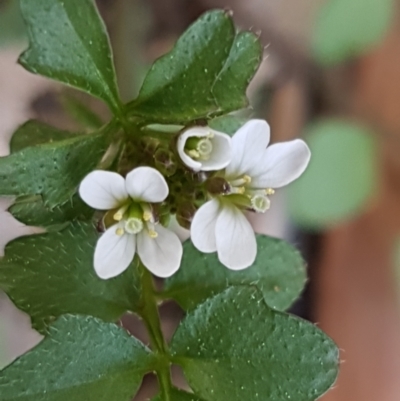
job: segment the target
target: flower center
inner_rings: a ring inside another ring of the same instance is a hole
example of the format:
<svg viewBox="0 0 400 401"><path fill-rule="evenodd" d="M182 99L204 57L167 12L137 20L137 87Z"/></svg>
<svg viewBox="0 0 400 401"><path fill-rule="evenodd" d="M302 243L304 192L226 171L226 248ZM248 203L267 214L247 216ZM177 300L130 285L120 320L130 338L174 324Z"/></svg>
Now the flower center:
<svg viewBox="0 0 400 401"><path fill-rule="evenodd" d="M252 180L250 176L246 175L241 176L236 178L228 181L230 187L227 194L232 202L238 206L250 209L258 213L265 213L270 207L271 202L268 196L272 195L276 192L272 188L260 189L255 189L251 188L251 184Z"/></svg>
<svg viewBox="0 0 400 401"><path fill-rule="evenodd" d="M123 228L121 227L117 228L116 234L120 236L124 235L125 233L132 234L139 234L144 228L151 238L157 238L158 234L155 230L155 222L151 207L148 203L138 203L132 201L120 207L117 211L113 212L112 218L114 222L110 224L114 224L115 221L119 222L123 222ZM106 215L104 220L109 220L108 216Z"/></svg>
<svg viewBox="0 0 400 401"><path fill-rule="evenodd" d="M129 218L125 221L125 225L124 227L126 232L130 234L138 234L143 228L143 222L142 220L135 217L131 217L133 218Z"/></svg>
<svg viewBox="0 0 400 401"><path fill-rule="evenodd" d="M191 137L186 141L185 146L185 152L192 158L196 160L209 160L213 151L213 144L211 140L215 134L211 133L206 136L202 137Z"/></svg>

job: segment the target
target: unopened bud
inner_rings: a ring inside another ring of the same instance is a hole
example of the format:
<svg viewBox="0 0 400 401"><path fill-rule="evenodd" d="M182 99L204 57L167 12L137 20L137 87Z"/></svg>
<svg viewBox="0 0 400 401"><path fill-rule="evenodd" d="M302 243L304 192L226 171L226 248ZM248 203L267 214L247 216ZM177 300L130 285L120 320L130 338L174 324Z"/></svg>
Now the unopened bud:
<svg viewBox="0 0 400 401"><path fill-rule="evenodd" d="M190 202L186 202L181 204L180 204L177 210L176 217L177 221L179 225L187 229L190 229L191 223L196 212L196 208L194 204Z"/></svg>
<svg viewBox="0 0 400 401"><path fill-rule="evenodd" d="M216 195L227 194L229 193L231 188L230 187L229 183L222 177L211 177L206 183L206 188L208 192L212 195Z"/></svg>
<svg viewBox="0 0 400 401"><path fill-rule="evenodd" d="M158 148L154 155L155 165L156 167L163 175L168 176L174 175L177 169L177 162L176 164L175 156L172 152L167 149L163 148Z"/></svg>

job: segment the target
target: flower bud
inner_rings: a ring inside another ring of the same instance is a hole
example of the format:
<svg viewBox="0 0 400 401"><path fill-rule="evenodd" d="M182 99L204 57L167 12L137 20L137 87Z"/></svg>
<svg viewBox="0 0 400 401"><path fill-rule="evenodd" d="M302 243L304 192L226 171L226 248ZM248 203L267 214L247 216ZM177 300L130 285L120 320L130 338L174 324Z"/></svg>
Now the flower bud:
<svg viewBox="0 0 400 401"><path fill-rule="evenodd" d="M169 176L174 175L177 169L177 166L174 154L170 151L168 149L162 148L158 148L155 153L154 155L155 165L158 170L165 176Z"/></svg>
<svg viewBox="0 0 400 401"><path fill-rule="evenodd" d="M212 195L217 195L228 194L230 189L230 186L228 182L222 177L211 177L206 183L206 190Z"/></svg>
<svg viewBox="0 0 400 401"><path fill-rule="evenodd" d="M177 210L176 216L177 222L178 220L179 225L187 229L190 229L191 223L195 214L197 209L196 208L194 204L190 202L185 202L181 204L180 204Z"/></svg>

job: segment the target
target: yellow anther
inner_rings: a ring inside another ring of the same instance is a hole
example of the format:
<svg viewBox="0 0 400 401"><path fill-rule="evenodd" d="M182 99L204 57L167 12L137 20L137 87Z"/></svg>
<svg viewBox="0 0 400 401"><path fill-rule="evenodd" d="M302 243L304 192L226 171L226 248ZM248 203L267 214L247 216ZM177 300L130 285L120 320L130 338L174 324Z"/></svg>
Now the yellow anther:
<svg viewBox="0 0 400 401"><path fill-rule="evenodd" d="M118 211L113 215L113 219L116 221L118 221L122 220L123 216L123 213L119 211Z"/></svg>
<svg viewBox="0 0 400 401"><path fill-rule="evenodd" d="M251 183L252 180L250 176L249 175L245 175L244 174L243 179L245 182L247 184Z"/></svg>
<svg viewBox="0 0 400 401"><path fill-rule="evenodd" d="M152 218L152 213L148 211L144 211L143 216L143 220L146 221L150 221Z"/></svg>
<svg viewBox="0 0 400 401"><path fill-rule="evenodd" d="M118 228L116 231L116 235L120 236L124 235L125 232L123 228Z"/></svg>
<svg viewBox="0 0 400 401"><path fill-rule="evenodd" d="M149 230L148 233L150 237L154 239L158 237L158 233L154 230Z"/></svg>
<svg viewBox="0 0 400 401"><path fill-rule="evenodd" d="M271 188L267 188L265 191L265 192L267 195L271 195L275 194L275 190Z"/></svg>
<svg viewBox="0 0 400 401"><path fill-rule="evenodd" d="M246 190L245 187L238 187L237 189L237 193L240 194L244 194Z"/></svg>
<svg viewBox="0 0 400 401"><path fill-rule="evenodd" d="M192 149L192 150L187 151L188 155L192 157L193 158L198 158L200 157L200 153L196 150Z"/></svg>

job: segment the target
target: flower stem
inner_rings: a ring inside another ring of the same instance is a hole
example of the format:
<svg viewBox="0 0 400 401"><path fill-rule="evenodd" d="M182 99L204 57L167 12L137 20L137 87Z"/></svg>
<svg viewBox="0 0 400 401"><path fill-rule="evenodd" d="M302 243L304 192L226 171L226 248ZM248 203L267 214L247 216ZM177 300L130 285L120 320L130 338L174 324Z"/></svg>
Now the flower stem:
<svg viewBox="0 0 400 401"><path fill-rule="evenodd" d="M156 293L151 273L140 263L139 266L141 278L142 290L142 294L140 314L145 324L149 334L151 347L152 347L154 352L159 355L159 363L156 369L158 380L163 401L171 401L171 392L172 384L170 374L170 362L169 351L162 331L160 318L157 303Z"/></svg>

